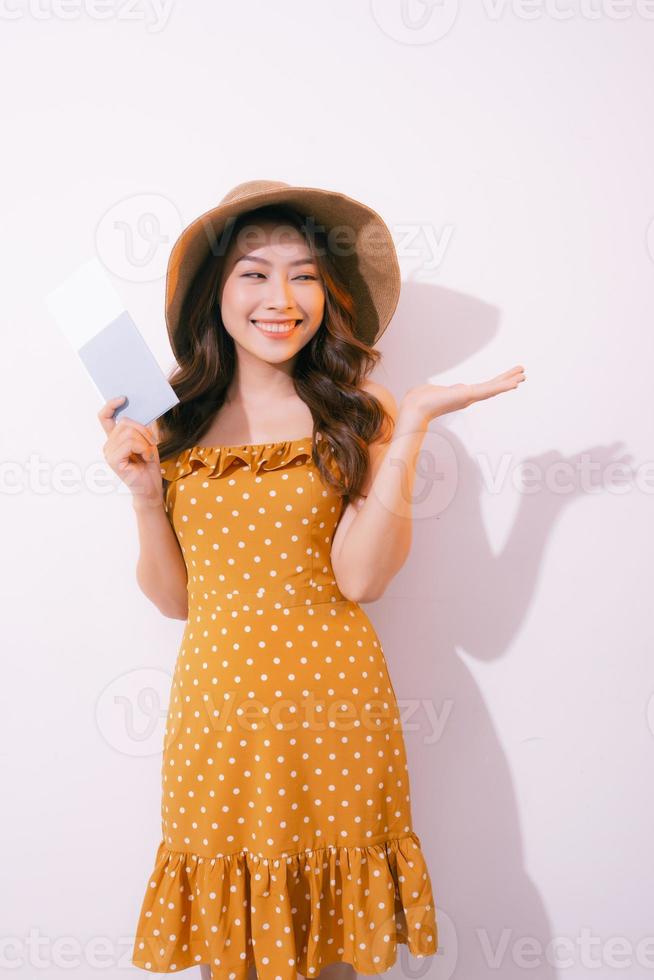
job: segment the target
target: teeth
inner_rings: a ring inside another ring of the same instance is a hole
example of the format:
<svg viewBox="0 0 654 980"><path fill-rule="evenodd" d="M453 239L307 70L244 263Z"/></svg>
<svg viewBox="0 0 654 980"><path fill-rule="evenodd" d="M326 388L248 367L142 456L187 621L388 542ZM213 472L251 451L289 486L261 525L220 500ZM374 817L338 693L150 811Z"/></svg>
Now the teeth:
<svg viewBox="0 0 654 980"><path fill-rule="evenodd" d="M256 325L269 332L273 332L284 333L289 331L289 329L295 326L296 322L295 320L289 320L282 323L277 322L253 321Z"/></svg>

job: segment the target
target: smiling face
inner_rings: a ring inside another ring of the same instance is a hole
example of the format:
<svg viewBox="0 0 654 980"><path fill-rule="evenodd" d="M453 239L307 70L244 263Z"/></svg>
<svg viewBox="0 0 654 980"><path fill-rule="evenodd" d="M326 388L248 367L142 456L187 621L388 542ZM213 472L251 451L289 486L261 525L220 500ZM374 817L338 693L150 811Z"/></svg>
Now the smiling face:
<svg viewBox="0 0 654 980"><path fill-rule="evenodd" d="M318 267L301 232L292 225L262 221L244 227L229 248L223 264L219 294L222 320L227 331L237 345L259 358L272 363L285 361L294 356L311 338L321 326L325 305L325 294Z"/></svg>

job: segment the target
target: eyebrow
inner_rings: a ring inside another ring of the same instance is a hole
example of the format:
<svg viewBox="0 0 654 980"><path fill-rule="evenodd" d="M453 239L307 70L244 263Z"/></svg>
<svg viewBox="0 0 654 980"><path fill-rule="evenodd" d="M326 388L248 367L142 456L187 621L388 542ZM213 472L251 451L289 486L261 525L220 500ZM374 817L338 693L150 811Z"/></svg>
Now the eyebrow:
<svg viewBox="0 0 654 980"><path fill-rule="evenodd" d="M248 261L257 262L268 265L272 265L270 261L262 257L256 257L247 255L243 255L236 260L235 264L242 261ZM291 262L288 264L292 266L308 264L315 264L314 259L310 256L308 256Z"/></svg>

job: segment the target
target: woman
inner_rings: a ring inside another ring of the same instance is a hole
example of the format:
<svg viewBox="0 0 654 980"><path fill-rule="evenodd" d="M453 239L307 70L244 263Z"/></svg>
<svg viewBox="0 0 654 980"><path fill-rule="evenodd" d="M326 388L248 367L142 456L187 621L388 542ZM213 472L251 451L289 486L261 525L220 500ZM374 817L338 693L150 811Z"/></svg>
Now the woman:
<svg viewBox="0 0 654 980"><path fill-rule="evenodd" d="M437 930L431 881L412 819L406 757L396 698L378 636L360 604L378 599L409 556L415 459L431 419L515 387L525 378L520 366L483 385L419 386L406 393L399 407L388 390L366 378L381 354L372 348L395 312L401 282L391 234L375 211L340 194L256 180L239 186L182 233L171 254L167 279L167 323L178 367L170 380L181 402L151 427L113 416L122 399L109 401L99 415L106 432L105 458L132 490L140 540L138 584L165 615L187 620L173 677L163 757L162 836L138 923L132 963L155 972L174 972L200 963L203 977L233 980L348 977L383 972L395 962L399 942L417 957L437 952Z"/></svg>

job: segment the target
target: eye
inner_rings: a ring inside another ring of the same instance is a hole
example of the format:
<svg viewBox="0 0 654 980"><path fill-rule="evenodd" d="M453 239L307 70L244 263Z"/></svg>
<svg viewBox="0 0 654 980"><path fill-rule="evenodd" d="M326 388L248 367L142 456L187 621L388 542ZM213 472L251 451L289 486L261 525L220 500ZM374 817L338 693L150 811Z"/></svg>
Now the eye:
<svg viewBox="0 0 654 980"><path fill-rule="evenodd" d="M317 280L317 277L310 274L302 274L296 277L298 279L308 279ZM263 274L258 272L250 272L241 276L242 278L246 278L252 276L263 276Z"/></svg>

